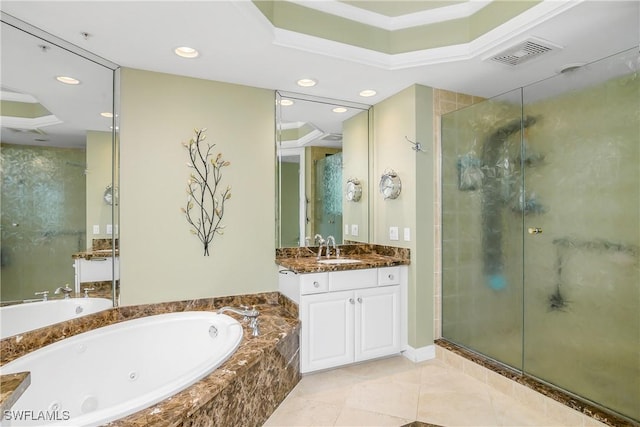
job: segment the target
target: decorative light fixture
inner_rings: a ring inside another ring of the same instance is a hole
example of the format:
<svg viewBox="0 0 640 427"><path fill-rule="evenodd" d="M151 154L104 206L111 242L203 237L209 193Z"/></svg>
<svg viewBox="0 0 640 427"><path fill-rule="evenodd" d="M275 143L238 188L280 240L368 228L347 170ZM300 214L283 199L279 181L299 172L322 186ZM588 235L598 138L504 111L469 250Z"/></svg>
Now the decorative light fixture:
<svg viewBox="0 0 640 427"><path fill-rule="evenodd" d="M318 83L317 80L310 78L304 78L297 81L297 84L302 87L312 87L316 85Z"/></svg>
<svg viewBox="0 0 640 427"><path fill-rule="evenodd" d="M343 107L336 107L332 109L333 112L338 113L343 113L347 111L347 108Z"/></svg>
<svg viewBox="0 0 640 427"><path fill-rule="evenodd" d="M175 54L181 57L186 58L195 58L199 56L199 52L195 49L190 47L182 46L184 47L179 47L175 49L174 50Z"/></svg>
<svg viewBox="0 0 640 427"><path fill-rule="evenodd" d="M57 76L56 79L57 80L62 83L70 85L76 85L80 84L80 81L79 80L72 77L66 76Z"/></svg>
<svg viewBox="0 0 640 427"><path fill-rule="evenodd" d="M289 99L281 99L280 101L280 105L283 106L290 106L294 104L294 101Z"/></svg>
<svg viewBox="0 0 640 427"><path fill-rule="evenodd" d="M370 97L375 95L378 93L374 90L370 89L365 89L367 90L362 90L359 94L360 96L365 97Z"/></svg>

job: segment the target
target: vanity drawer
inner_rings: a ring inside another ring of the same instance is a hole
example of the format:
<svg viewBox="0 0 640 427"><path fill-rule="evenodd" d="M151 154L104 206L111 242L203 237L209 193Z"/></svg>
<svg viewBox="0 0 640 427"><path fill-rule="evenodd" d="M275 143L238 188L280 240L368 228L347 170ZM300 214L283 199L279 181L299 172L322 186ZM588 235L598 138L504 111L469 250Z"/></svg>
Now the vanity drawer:
<svg viewBox="0 0 640 427"><path fill-rule="evenodd" d="M378 269L378 285L380 286L395 285L400 283L400 266L395 266L393 267L384 267Z"/></svg>
<svg viewBox="0 0 640 427"><path fill-rule="evenodd" d="M320 293L326 292L329 290L328 281L328 275L327 271L322 273L314 273L304 274L300 275L300 291L301 295Z"/></svg>
<svg viewBox="0 0 640 427"><path fill-rule="evenodd" d="M329 290L333 292L339 291L375 287L377 284L377 269L359 269L355 270L334 271L329 273Z"/></svg>

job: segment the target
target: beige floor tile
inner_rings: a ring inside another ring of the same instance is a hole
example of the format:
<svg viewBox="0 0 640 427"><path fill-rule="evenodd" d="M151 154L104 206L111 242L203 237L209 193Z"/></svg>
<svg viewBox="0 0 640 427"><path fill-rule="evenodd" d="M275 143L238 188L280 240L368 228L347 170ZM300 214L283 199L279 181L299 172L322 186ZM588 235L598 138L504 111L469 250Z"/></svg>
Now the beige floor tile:
<svg viewBox="0 0 640 427"><path fill-rule="evenodd" d="M364 410L374 410L379 413L401 418L415 420L417 412L419 385L415 384L399 383L377 379L363 382L355 386L352 390L352 394L347 400L345 406L352 408Z"/></svg>
<svg viewBox="0 0 640 427"><path fill-rule="evenodd" d="M263 426L268 427L289 427L293 426L298 427L333 426L341 412L341 408L337 406L309 400L293 397L288 397L276 410Z"/></svg>
<svg viewBox="0 0 640 427"><path fill-rule="evenodd" d="M296 387L268 420L265 427L354 426L399 426L417 421L449 427L462 426L507 426L511 427L530 426L547 427L582 426L585 422L582 416L555 402L548 403L537 393L532 395L515 383L510 394L505 394L439 360L414 363L400 356L350 366L304 376Z"/></svg>
<svg viewBox="0 0 640 427"><path fill-rule="evenodd" d="M431 423L449 427L460 426L498 426L498 420L492 406L491 401L486 393L444 392L437 392L429 391L420 393L417 421Z"/></svg>
<svg viewBox="0 0 640 427"><path fill-rule="evenodd" d="M556 422L547 418L544 413L544 408L540 408L536 409L518 402L513 398L506 395L498 391L490 393L492 405L498 421L498 425L508 427L532 426L545 427L559 426Z"/></svg>
<svg viewBox="0 0 640 427"><path fill-rule="evenodd" d="M335 426L362 427L398 427L415 421L415 419L410 420L383 414L346 407L343 409L335 423Z"/></svg>

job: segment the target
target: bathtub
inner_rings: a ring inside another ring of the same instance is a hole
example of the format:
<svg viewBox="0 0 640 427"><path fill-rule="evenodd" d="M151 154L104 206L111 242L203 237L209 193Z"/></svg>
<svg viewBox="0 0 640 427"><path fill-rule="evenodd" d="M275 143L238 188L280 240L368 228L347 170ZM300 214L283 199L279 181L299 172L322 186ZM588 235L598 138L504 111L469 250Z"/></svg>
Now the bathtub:
<svg viewBox="0 0 640 427"><path fill-rule="evenodd" d="M235 352L243 337L243 326L230 316L204 311L189 311L163 314L131 320L103 327L71 337L42 348L17 359L0 368L1 374L31 371L31 384L5 416L12 426L91 426L102 425L150 406L173 395L211 373Z"/></svg>
<svg viewBox="0 0 640 427"><path fill-rule="evenodd" d="M56 300L42 301L18 304L2 307L0 309L0 339L26 332L53 324L105 310L113 307L113 303L110 299L100 298L70 298Z"/></svg>

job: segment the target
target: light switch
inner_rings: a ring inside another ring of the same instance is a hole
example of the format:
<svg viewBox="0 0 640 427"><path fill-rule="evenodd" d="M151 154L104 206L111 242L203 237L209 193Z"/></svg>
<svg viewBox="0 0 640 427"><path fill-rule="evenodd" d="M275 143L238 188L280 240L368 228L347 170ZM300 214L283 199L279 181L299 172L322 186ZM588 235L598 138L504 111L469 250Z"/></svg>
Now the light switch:
<svg viewBox="0 0 640 427"><path fill-rule="evenodd" d="M350 225L346 224L344 226L344 233L345 235L349 235L349 226Z"/></svg>
<svg viewBox="0 0 640 427"><path fill-rule="evenodd" d="M93 225L93 234L95 235L100 234L100 226L98 225Z"/></svg>
<svg viewBox="0 0 640 427"><path fill-rule="evenodd" d="M106 233L107 235L111 235L112 233L112 224L107 224L106 227Z"/></svg>
<svg viewBox="0 0 640 427"><path fill-rule="evenodd" d="M410 229L409 227L405 227L404 230L404 241L409 241L411 240L410 235Z"/></svg>
<svg viewBox="0 0 640 427"><path fill-rule="evenodd" d="M389 239L391 240L395 240L395 241L399 240L399 228L395 226L393 226L389 228Z"/></svg>
<svg viewBox="0 0 640 427"><path fill-rule="evenodd" d="M358 225L356 224L352 224L351 227L351 235L354 236L358 236L359 231L358 229Z"/></svg>

